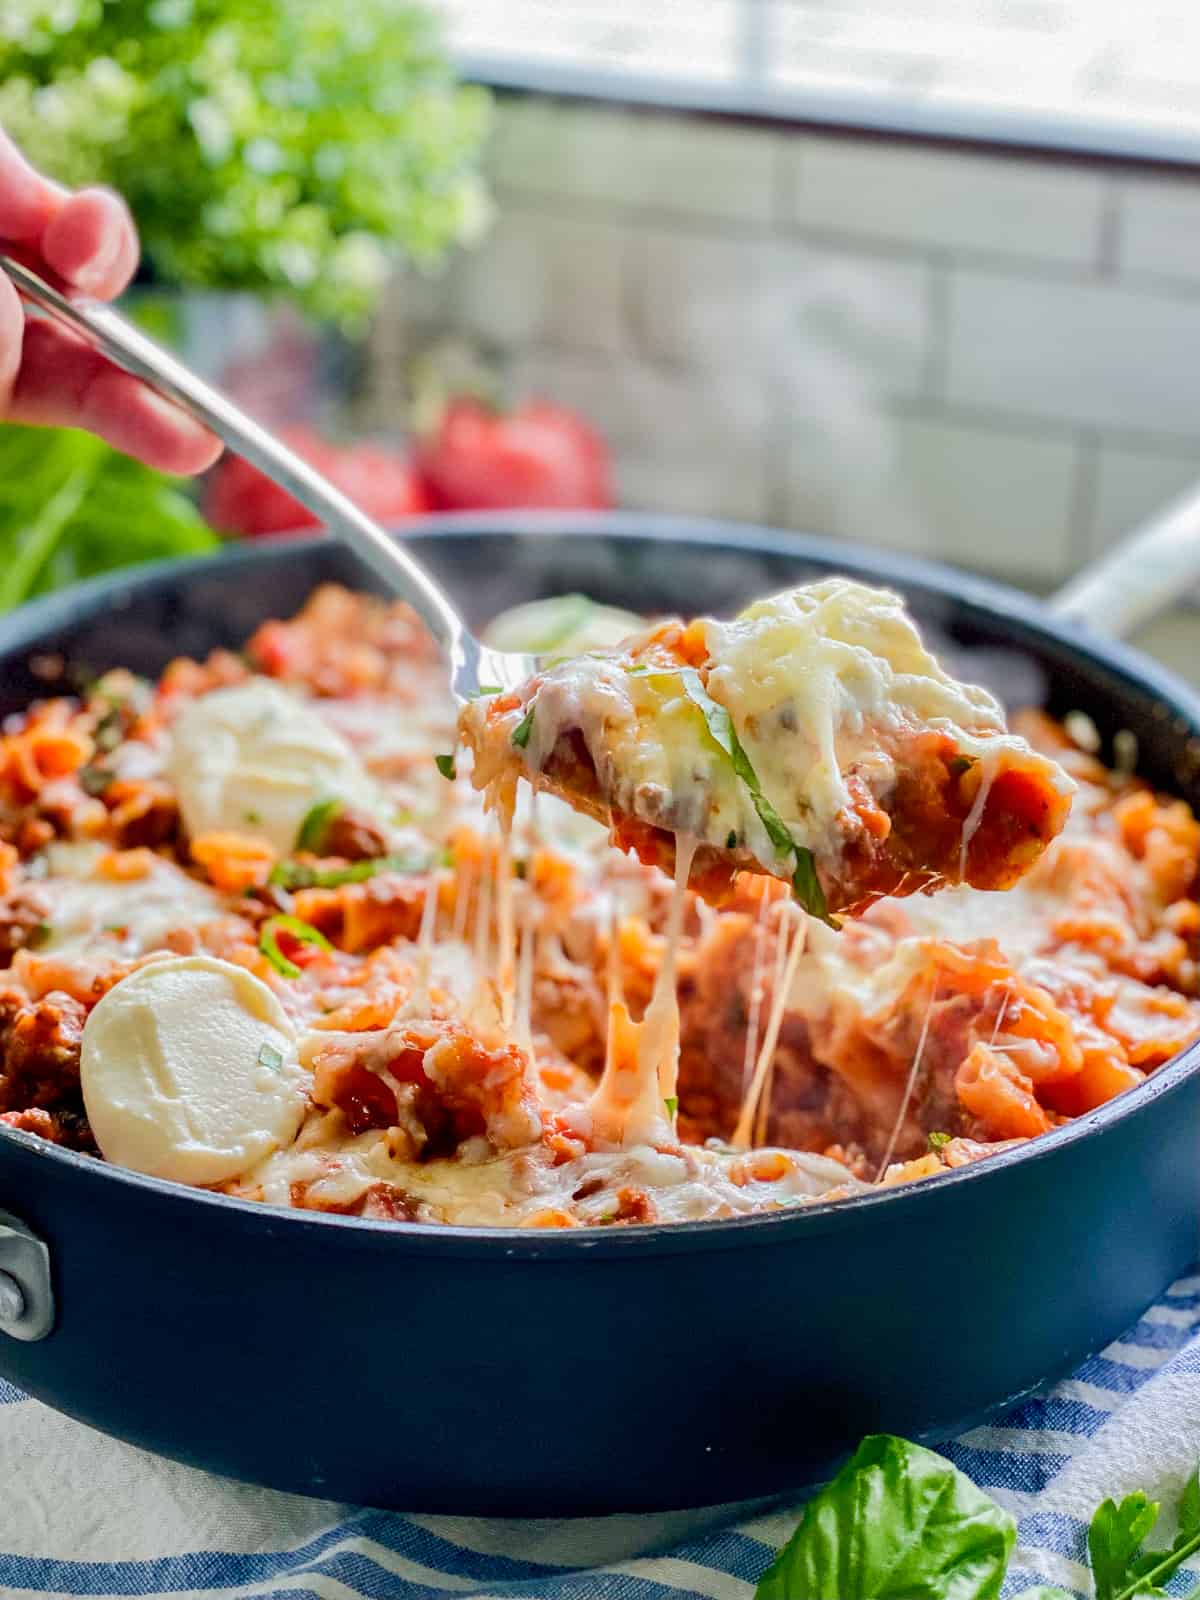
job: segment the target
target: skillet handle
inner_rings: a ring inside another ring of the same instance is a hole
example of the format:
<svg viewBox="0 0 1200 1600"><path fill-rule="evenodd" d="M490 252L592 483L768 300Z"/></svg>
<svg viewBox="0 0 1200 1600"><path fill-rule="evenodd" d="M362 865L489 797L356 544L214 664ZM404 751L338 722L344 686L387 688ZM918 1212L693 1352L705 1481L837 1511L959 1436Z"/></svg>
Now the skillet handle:
<svg viewBox="0 0 1200 1600"><path fill-rule="evenodd" d="M0 1209L0 1335L26 1342L35 1342L44 1338L52 1331L55 1318L55 1304L51 1279L50 1255L47 1246L22 1220Z"/></svg>
<svg viewBox="0 0 1200 1600"><path fill-rule="evenodd" d="M1062 617L1082 622L1098 632L1123 637L1154 616L1200 581L1200 486L1187 491L1125 539L1114 550L1087 566L1050 599L1050 610Z"/></svg>

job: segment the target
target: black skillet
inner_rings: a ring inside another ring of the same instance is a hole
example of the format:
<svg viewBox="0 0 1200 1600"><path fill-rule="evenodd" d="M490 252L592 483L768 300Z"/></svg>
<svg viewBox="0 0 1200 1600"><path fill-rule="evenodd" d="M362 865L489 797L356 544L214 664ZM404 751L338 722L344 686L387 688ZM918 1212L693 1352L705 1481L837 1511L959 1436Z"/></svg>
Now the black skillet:
<svg viewBox="0 0 1200 1600"><path fill-rule="evenodd" d="M1191 1048L1137 1089L1019 1151L918 1185L792 1213L709 1223L531 1234L400 1225L271 1209L153 1181L0 1128L0 1206L12 1215L0 1262L26 1293L25 1315L0 1279L0 1372L47 1403L145 1447L240 1478L339 1499L439 1512L555 1514L690 1507L764 1495L814 1479L867 1430L937 1438L1065 1371L1121 1331L1196 1256L1200 1171L1200 1049ZM575 589L638 610L720 611L831 569L899 588L946 653L1011 697L1089 713L1104 735L1133 730L1144 775L1200 805L1200 700L1136 650L1102 641L1019 593L924 564L764 530L631 516L565 521L514 517L431 520L405 535L476 624L512 602ZM268 544L88 584L0 620L0 710L12 710L42 691L29 658L59 652L90 671L120 663L153 674L174 654L238 644L262 618L291 612L322 579L368 580L343 548L326 539Z"/></svg>

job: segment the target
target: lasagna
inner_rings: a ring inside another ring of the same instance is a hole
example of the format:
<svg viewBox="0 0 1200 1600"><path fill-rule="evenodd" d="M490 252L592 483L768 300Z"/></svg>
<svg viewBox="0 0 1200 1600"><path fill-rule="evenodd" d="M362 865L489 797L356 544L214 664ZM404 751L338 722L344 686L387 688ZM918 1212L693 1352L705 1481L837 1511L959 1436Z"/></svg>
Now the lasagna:
<svg viewBox="0 0 1200 1600"><path fill-rule="evenodd" d="M84 686L45 660L46 695L0 729L0 1117L10 1128L156 1177L261 1203L407 1223L513 1228L622 1226L776 1212L933 1175L1028 1140L1136 1085L1200 1033L1200 828L1187 805L1097 761L1088 727L1029 715L1007 733L991 700L933 671L894 601L830 584L726 624L658 625L613 648L633 624L573 603L503 618L496 642L557 650L588 666L548 670L516 706L483 698L469 710L478 756L454 758L456 715L433 647L406 609L327 586L295 618L264 623L240 652L172 662L155 682L117 669ZM561 734L589 732L590 685L612 682L637 697L686 667L727 714L761 790L813 861L830 905L855 909L838 930L805 912L754 807L704 739L711 711L687 691L663 691L701 766L665 771L680 811L644 818L596 749L594 805L540 776ZM939 740L940 793L979 767L977 783L953 797L955 844L939 856L911 841L915 873L941 871L938 894L882 893L899 854L841 866L864 796L913 841L900 791L926 734ZM796 723L832 743L836 765L819 774L784 751L784 702L756 678L755 628L809 628L823 606L829 660L868 645L872 662L790 689ZM610 848L625 819L660 830L630 854ZM707 845L720 859L720 891L691 865ZM507 745L502 766L487 767L495 723ZM851 634L874 605L878 631ZM512 741L532 705L529 743Z"/></svg>
<svg viewBox="0 0 1200 1600"><path fill-rule="evenodd" d="M811 914L859 910L873 900L961 882L982 889L1004 889L1017 881L1064 826L1072 787L1056 763L1007 731L1001 708L986 690L954 680L926 648L897 595L833 577L759 602L733 620L666 621L605 650L594 650L550 664L516 693L483 696L464 709L459 726L475 757L475 784L501 793L522 776L605 824L616 844L672 871L679 838L691 839L689 883L712 900L728 894L739 871L763 872L787 879Z"/></svg>

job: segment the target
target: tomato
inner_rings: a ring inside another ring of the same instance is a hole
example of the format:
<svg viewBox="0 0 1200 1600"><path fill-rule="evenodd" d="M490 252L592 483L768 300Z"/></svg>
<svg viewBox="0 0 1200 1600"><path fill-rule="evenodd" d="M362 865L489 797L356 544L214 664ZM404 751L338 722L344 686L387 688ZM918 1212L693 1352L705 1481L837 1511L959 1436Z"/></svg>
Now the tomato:
<svg viewBox="0 0 1200 1600"><path fill-rule="evenodd" d="M419 448L417 461L434 504L441 509L497 509L513 507L564 509L606 508L612 505L609 452L602 438L581 416L565 408L542 402L530 402L506 413L493 411L473 398L460 398L449 403L437 428Z"/></svg>
<svg viewBox="0 0 1200 1600"><path fill-rule="evenodd" d="M383 523L395 522L430 510L430 502L420 477L405 457L383 447L367 443L344 447L333 446L305 426L280 429L280 436L370 516ZM227 453L213 472L205 499L205 515L216 528L246 536L276 534L319 525L318 518L242 458Z"/></svg>

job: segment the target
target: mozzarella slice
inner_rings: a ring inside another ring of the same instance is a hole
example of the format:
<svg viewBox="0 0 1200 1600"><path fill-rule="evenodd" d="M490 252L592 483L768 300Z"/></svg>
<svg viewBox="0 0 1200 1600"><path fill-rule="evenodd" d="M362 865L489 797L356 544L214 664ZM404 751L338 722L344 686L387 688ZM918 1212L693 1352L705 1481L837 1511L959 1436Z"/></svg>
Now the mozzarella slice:
<svg viewBox="0 0 1200 1600"><path fill-rule="evenodd" d="M88 1118L103 1156L109 1161L149 1175L195 1185L211 1185L231 1180L294 1139L304 1113L306 1076L296 1060L295 1031L277 998L264 983L239 966L204 955L152 961L115 985L90 1013L82 1033L81 1082Z"/></svg>
<svg viewBox="0 0 1200 1600"><path fill-rule="evenodd" d="M331 799L375 813L380 809L380 792L348 744L311 706L276 682L260 678L204 695L183 708L173 726L167 771L177 791L182 817L191 838L212 831L234 831L266 838L281 854L295 849L300 825L314 804Z"/></svg>

